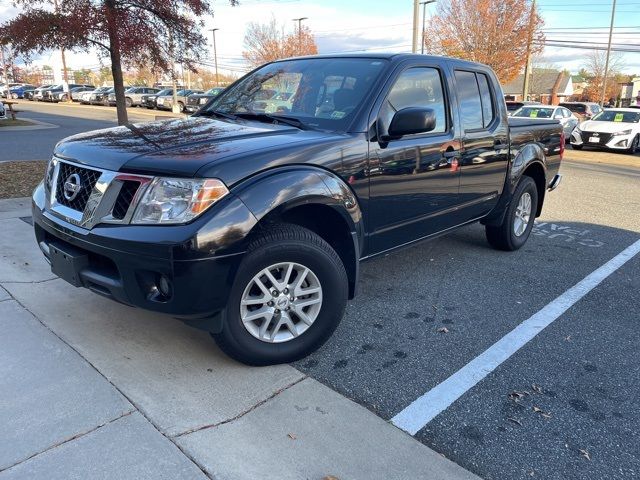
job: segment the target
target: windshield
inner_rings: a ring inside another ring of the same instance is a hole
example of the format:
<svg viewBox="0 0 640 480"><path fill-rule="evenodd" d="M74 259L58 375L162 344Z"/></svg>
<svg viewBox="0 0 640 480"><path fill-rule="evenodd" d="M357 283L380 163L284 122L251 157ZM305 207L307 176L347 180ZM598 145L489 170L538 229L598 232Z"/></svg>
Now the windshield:
<svg viewBox="0 0 640 480"><path fill-rule="evenodd" d="M640 120L640 112L630 112L610 110L605 110L600 113L592 118L593 121L613 122L628 123L638 123Z"/></svg>
<svg viewBox="0 0 640 480"><path fill-rule="evenodd" d="M283 116L296 119L307 127L334 130L345 130L352 120L354 113L358 108L386 65L386 60L362 58L310 58L276 62L265 66L250 74L217 96L202 114L219 112L225 114L240 115L245 118L255 115Z"/></svg>
<svg viewBox="0 0 640 480"><path fill-rule="evenodd" d="M172 89L163 89L156 93L157 96L161 96L170 94L171 92L172 94Z"/></svg>
<svg viewBox="0 0 640 480"><path fill-rule="evenodd" d="M554 108L527 107L522 107L513 114L514 117L541 118L549 119L553 117Z"/></svg>

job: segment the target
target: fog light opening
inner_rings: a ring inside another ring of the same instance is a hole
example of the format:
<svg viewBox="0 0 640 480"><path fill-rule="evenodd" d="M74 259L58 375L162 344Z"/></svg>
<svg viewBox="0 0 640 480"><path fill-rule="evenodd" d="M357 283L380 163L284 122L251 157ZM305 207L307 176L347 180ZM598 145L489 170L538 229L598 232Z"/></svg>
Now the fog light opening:
<svg viewBox="0 0 640 480"><path fill-rule="evenodd" d="M165 299L169 299L172 294L172 287L170 279L166 275L160 274L157 280L157 287L159 292Z"/></svg>

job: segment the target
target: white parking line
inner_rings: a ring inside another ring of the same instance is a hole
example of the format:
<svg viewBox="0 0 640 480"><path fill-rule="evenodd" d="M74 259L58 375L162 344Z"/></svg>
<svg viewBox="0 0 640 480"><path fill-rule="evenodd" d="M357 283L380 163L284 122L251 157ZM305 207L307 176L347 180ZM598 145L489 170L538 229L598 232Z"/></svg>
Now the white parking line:
<svg viewBox="0 0 640 480"><path fill-rule="evenodd" d="M519 325L473 360L448 378L417 399L391 419L392 424L413 435L510 357L609 276L640 252L640 240L638 240L536 313Z"/></svg>

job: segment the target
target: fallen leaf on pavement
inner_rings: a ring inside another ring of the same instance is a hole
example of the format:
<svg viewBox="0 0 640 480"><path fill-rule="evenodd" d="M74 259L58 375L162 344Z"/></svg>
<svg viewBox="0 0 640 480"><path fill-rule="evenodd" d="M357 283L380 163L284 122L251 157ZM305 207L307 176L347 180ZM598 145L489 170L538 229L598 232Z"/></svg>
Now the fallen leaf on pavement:
<svg viewBox="0 0 640 480"><path fill-rule="evenodd" d="M541 416L546 419L550 419L551 418L551 414L547 413L541 413Z"/></svg>
<svg viewBox="0 0 640 480"><path fill-rule="evenodd" d="M332 476L326 476L321 480L341 480L338 477Z"/></svg>
<svg viewBox="0 0 640 480"><path fill-rule="evenodd" d="M522 423L517 419L510 417L509 416L508 420L519 425L520 426L522 426Z"/></svg>
<svg viewBox="0 0 640 480"><path fill-rule="evenodd" d="M536 406L533 406L533 411L537 413L542 412L543 412L543 410Z"/></svg>
<svg viewBox="0 0 640 480"><path fill-rule="evenodd" d="M291 433L290 433L287 435L290 439L295 440L297 438L295 434Z"/></svg>
<svg viewBox="0 0 640 480"><path fill-rule="evenodd" d="M438 333L448 333L449 331L446 327L442 327L437 330Z"/></svg>
<svg viewBox="0 0 640 480"><path fill-rule="evenodd" d="M579 449L580 454L585 458L590 461L591 459L589 452L583 449Z"/></svg>
<svg viewBox="0 0 640 480"><path fill-rule="evenodd" d="M517 401L526 395L522 392L514 391L510 393L509 392L508 397L511 399Z"/></svg>
<svg viewBox="0 0 640 480"><path fill-rule="evenodd" d="M535 384L532 384L531 389L536 393L542 394L543 393L543 389L539 386Z"/></svg>

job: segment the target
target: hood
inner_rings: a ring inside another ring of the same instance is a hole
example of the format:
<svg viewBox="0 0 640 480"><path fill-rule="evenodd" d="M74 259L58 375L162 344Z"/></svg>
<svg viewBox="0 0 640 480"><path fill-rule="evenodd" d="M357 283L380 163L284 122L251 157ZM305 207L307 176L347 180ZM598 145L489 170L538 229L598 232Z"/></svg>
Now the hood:
<svg viewBox="0 0 640 480"><path fill-rule="evenodd" d="M183 119L175 119L138 124L86 132L62 140L55 148L55 155L78 163L114 171L126 171L132 173L145 173L165 175L192 176L202 167L253 151L279 147L293 143L327 137L327 133L312 131L303 131L293 127L254 122L233 123L202 117L191 117Z"/></svg>
<svg viewBox="0 0 640 480"><path fill-rule="evenodd" d="M589 120L589 121L582 122L579 126L580 130L588 132L610 133L614 133L630 129L637 129L638 124L618 122L602 121L593 121Z"/></svg>

